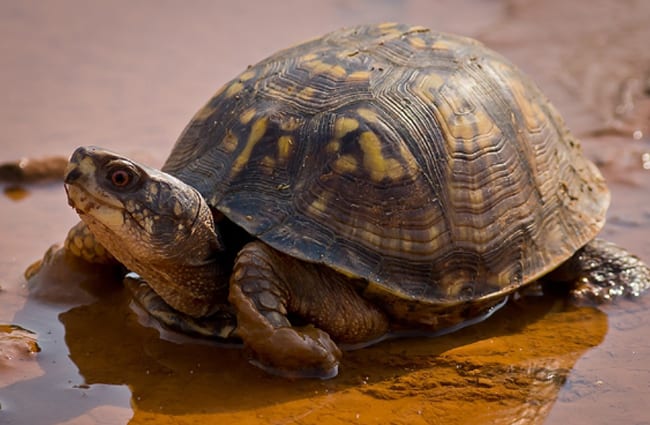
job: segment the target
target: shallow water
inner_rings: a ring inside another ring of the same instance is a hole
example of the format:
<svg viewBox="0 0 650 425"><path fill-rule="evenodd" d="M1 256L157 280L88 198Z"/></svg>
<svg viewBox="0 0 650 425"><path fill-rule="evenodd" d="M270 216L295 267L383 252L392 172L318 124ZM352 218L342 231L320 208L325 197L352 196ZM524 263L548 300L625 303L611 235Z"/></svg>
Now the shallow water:
<svg viewBox="0 0 650 425"><path fill-rule="evenodd" d="M0 210L0 424L163 423L391 423L428 424L539 423L650 423L648 400L650 376L650 297L599 308L569 306L561 300L531 295L511 303L486 322L443 337L391 341L345 354L339 378L328 381L288 381L268 376L248 365L241 350L187 342L165 341L135 314L118 280L60 258L61 269L28 285L21 273L53 243L61 242L66 232L77 220L59 184L45 184L27 188L1 187ZM529 72L558 107L588 153L602 167L614 195L604 236L623 245L650 262L650 50L649 3L641 1L538 2L485 0L441 1L284 2L282 8L263 2L115 2L91 5L80 1L1 3L0 8L0 48L4 62L0 70L1 162L28 156L68 154L78 145L98 144L159 166L190 116L217 88L242 69L278 49L345 25L388 20L404 21L478 37ZM2 325L17 324L36 335ZM35 353L34 336L41 351Z"/></svg>

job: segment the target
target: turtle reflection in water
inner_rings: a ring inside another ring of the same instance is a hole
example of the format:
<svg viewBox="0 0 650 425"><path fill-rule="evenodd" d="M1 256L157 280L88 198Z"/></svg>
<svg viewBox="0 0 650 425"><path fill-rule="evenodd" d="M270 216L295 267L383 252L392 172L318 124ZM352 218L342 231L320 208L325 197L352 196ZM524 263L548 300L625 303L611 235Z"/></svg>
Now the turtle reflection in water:
<svg viewBox="0 0 650 425"><path fill-rule="evenodd" d="M502 57L470 39L395 23L341 30L275 54L247 70L226 85L191 119L160 172L99 148L78 148L71 157L65 179L69 201L83 221L70 232L65 246L89 261L118 262L135 273L127 281L135 296L148 311L173 329L224 339L241 339L258 366L283 376L336 376L342 347L375 341L399 328L433 332L453 328L485 316L517 289L551 272L554 285L564 284L575 297L605 300L617 295L639 295L648 285L650 270L625 250L595 238L604 223L610 196L599 170L585 158L557 112L528 78Z"/></svg>

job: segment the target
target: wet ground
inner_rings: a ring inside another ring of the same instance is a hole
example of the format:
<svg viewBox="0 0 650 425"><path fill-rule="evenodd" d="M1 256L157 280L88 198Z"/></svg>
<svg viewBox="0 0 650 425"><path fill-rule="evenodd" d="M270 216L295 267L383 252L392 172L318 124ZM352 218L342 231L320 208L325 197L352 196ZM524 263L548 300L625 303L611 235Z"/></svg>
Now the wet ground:
<svg viewBox="0 0 650 425"><path fill-rule="evenodd" d="M505 307L487 322L441 338L393 341L346 354L338 378L328 381L288 381L264 375L247 364L240 350L184 341L168 342L134 312L117 278L58 257L58 270L27 285L22 272L77 221L58 183L21 188L3 185L0 209L0 424L170 423L342 423L469 424L498 423L650 424L650 359L650 296L635 302L623 301L601 308L571 306L561 300L531 294ZM27 156L69 154L78 145L98 144L159 166L190 116L219 86L246 67L278 49L345 25L392 19L473 36L506 55L534 77L563 114L589 156L602 167L614 195L604 235L650 261L650 51L650 3L642 1L400 1L294 1L275 6L270 2L115 2L100 4L77 1L43 2L3 2L0 6L0 94L0 162Z"/></svg>

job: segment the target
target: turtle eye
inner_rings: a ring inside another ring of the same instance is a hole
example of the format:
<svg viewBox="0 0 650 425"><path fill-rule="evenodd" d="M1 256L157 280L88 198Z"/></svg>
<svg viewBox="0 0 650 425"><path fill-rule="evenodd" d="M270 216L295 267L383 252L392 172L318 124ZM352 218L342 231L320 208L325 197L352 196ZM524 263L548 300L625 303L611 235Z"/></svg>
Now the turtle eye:
<svg viewBox="0 0 650 425"><path fill-rule="evenodd" d="M110 172L108 177L113 186L117 188L124 188L128 186L132 183L134 179L134 174L129 170L121 169L117 169Z"/></svg>
<svg viewBox="0 0 650 425"><path fill-rule="evenodd" d="M128 185L132 179L130 173L124 170L116 170L111 173L111 180L113 184L117 187L124 187Z"/></svg>

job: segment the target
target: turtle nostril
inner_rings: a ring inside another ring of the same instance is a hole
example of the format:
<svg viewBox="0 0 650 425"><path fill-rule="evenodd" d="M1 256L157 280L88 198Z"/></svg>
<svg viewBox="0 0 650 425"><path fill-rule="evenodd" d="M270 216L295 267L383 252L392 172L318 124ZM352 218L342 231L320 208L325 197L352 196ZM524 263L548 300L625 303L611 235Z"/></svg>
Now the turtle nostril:
<svg viewBox="0 0 650 425"><path fill-rule="evenodd" d="M75 167L68 171L63 181L67 184L73 183L75 181L80 177L82 173L79 169Z"/></svg>

